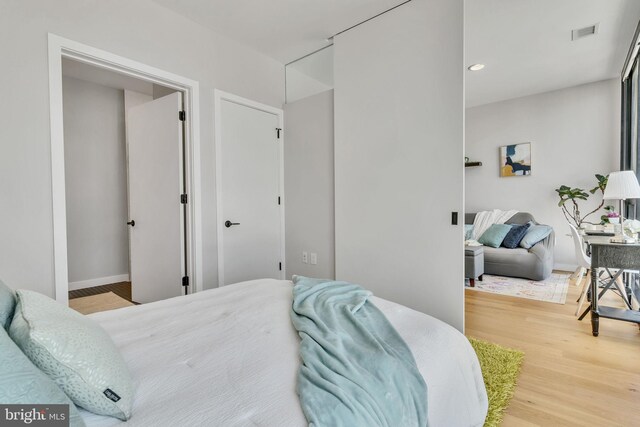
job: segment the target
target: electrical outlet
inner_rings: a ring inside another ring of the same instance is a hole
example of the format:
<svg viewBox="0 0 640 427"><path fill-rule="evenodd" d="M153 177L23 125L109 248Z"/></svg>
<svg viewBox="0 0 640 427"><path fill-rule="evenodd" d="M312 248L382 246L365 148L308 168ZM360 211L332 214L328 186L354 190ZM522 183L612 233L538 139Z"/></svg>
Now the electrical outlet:
<svg viewBox="0 0 640 427"><path fill-rule="evenodd" d="M307 262L308 264L308 252L304 251L302 253L302 262L306 264Z"/></svg>
<svg viewBox="0 0 640 427"><path fill-rule="evenodd" d="M317 265L317 253L311 253L310 256L310 263L313 265Z"/></svg>

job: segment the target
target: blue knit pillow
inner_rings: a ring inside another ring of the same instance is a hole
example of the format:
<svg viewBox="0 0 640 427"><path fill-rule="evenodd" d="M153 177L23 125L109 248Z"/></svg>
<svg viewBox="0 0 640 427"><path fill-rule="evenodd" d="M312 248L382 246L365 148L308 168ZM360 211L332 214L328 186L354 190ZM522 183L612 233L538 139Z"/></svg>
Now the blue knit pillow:
<svg viewBox="0 0 640 427"><path fill-rule="evenodd" d="M529 249L542 240L549 236L553 230L550 226L544 225L532 225L523 238L520 243L519 246L525 249Z"/></svg>
<svg viewBox="0 0 640 427"><path fill-rule="evenodd" d="M481 244L492 247L497 248L499 247L507 234L511 230L512 226L508 224L493 224L486 230L478 240Z"/></svg>
<svg viewBox="0 0 640 427"><path fill-rule="evenodd" d="M530 222L522 225L512 225L511 229L505 237L501 245L507 248L513 249L517 247L526 234L529 228L533 224Z"/></svg>

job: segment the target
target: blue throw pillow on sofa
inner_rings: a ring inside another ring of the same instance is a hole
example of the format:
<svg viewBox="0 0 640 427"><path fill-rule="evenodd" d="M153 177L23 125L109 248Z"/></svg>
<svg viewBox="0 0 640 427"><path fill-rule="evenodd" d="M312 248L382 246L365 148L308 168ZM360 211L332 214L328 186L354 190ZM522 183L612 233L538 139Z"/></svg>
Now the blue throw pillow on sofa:
<svg viewBox="0 0 640 427"><path fill-rule="evenodd" d="M539 242L541 241L551 234L552 230L551 226L543 225L532 225L529 229L524 237L521 241L519 246L525 249L529 249Z"/></svg>
<svg viewBox="0 0 640 427"><path fill-rule="evenodd" d="M512 225L511 229L505 237L502 243L502 246L512 249L516 248L520 243L527 233L528 230L532 224L531 222L521 225Z"/></svg>
<svg viewBox="0 0 640 427"><path fill-rule="evenodd" d="M473 238L474 230L474 225L470 224L465 224L465 242L466 240L470 240Z"/></svg>
<svg viewBox="0 0 640 427"><path fill-rule="evenodd" d="M492 247L497 248L500 246L506 236L509 232L513 226L506 224L493 224L486 230L478 240L481 244Z"/></svg>

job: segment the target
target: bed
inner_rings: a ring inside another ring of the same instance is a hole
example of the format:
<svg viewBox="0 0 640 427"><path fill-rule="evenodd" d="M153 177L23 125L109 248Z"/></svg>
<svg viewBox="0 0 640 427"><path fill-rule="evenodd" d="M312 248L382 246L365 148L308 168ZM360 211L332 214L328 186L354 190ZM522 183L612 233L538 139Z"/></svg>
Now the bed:
<svg viewBox="0 0 640 427"><path fill-rule="evenodd" d="M298 347L299 339L291 323L292 281L262 279L223 287L173 299L89 315L108 332L121 352L130 370L136 389L132 417L125 425L130 426L302 426L307 425L295 391L296 376L299 365ZM412 350L418 367L428 386L428 417L430 427L482 426L487 412L487 398L477 357L466 338L456 330L443 322L395 303L373 297L372 302L383 312ZM122 421L81 411L87 426L111 426L124 425Z"/></svg>

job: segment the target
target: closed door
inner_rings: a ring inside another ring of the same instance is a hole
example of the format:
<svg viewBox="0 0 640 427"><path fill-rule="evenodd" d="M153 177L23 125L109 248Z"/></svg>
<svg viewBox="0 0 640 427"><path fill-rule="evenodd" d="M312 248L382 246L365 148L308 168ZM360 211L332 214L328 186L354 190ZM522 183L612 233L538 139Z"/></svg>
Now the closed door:
<svg viewBox="0 0 640 427"><path fill-rule="evenodd" d="M146 303L182 295L182 280L184 269L184 210L180 198L183 187L183 126L178 114L182 107L182 94L177 92L162 98L131 108L128 113L127 124L129 189L130 265L132 288L132 299L137 302Z"/></svg>
<svg viewBox="0 0 640 427"><path fill-rule="evenodd" d="M219 163L221 170L219 187L220 225L222 246L220 277L222 285L260 278L282 278L282 234L280 197L281 155L279 136L279 116L275 114L227 100L221 100L219 104Z"/></svg>

